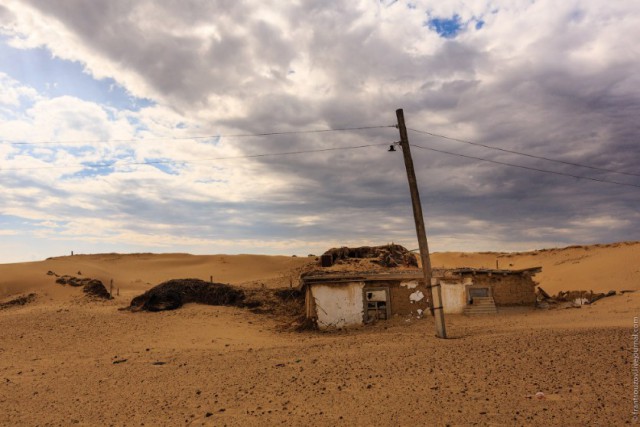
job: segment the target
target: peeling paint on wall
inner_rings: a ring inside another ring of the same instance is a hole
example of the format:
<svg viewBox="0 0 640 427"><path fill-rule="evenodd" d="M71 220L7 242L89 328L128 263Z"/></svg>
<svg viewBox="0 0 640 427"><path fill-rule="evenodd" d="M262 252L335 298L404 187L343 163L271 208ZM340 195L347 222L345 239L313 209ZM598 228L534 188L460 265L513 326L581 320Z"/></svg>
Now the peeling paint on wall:
<svg viewBox="0 0 640 427"><path fill-rule="evenodd" d="M409 296L409 298L412 303L420 301L424 298L424 295L420 290L416 291Z"/></svg>
<svg viewBox="0 0 640 427"><path fill-rule="evenodd" d="M414 281L405 281L400 283L400 286L406 287L409 289L413 289L419 286L419 285L418 281L412 280Z"/></svg>
<svg viewBox="0 0 640 427"><path fill-rule="evenodd" d="M312 295L315 301L318 328L322 329L335 328L364 324L364 313L363 282L355 282L342 286L314 285L311 289Z"/></svg>

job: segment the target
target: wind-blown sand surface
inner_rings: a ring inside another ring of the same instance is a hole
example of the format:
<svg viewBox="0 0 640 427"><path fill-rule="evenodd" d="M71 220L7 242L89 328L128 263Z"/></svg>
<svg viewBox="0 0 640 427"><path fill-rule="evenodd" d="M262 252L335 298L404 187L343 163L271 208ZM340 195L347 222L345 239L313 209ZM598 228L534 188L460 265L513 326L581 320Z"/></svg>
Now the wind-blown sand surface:
<svg viewBox="0 0 640 427"><path fill-rule="evenodd" d="M330 333L281 331L282 320L237 308L190 305L176 311L156 313L134 313L116 310L127 305L132 297L162 281L174 278L191 277L250 286L288 286L290 277L310 259L289 257L120 254L62 257L34 263L0 265L0 300L33 291L38 295L33 303L0 310L0 425L260 425L620 425L631 421L633 390L633 317L640 315L640 292L618 295L578 309L538 310L531 308L506 308L496 315L483 317L447 316L449 340L435 339L433 319L395 318L372 326ZM495 267L497 257L501 268L521 268L543 265L542 282L548 292L573 289L640 289L640 244L623 244L552 250L523 254L434 254L433 266ZM112 278L121 293L112 301L90 301L78 289L55 284L46 271L97 278L108 284ZM544 399L533 398L537 392L544 392Z"/></svg>

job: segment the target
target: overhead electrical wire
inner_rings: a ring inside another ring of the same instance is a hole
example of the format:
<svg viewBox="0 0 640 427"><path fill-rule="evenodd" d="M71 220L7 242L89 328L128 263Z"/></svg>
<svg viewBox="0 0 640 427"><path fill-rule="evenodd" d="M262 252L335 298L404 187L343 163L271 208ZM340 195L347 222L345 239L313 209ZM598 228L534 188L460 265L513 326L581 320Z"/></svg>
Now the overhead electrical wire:
<svg viewBox="0 0 640 427"><path fill-rule="evenodd" d="M578 163L572 162L541 156L531 154L502 148L479 143L457 138L447 136L413 128L406 128L410 131L435 137L462 143L499 151L528 157L557 163L585 168L623 175L640 177L640 174L620 171Z"/></svg>
<svg viewBox="0 0 640 427"><path fill-rule="evenodd" d="M60 144L85 144L110 143L142 142L163 141L179 141L197 139L230 138L243 138L256 137L277 136L301 134L310 134L335 132L356 131L386 128L394 128L396 125L390 125L382 126L343 127L345 128L315 129L291 131L283 131L259 133L229 134L205 135L199 135L179 137L155 137L147 138L125 139L84 140L68 140L28 141L18 141L0 140L0 143L11 145L37 145Z"/></svg>
<svg viewBox="0 0 640 427"><path fill-rule="evenodd" d="M172 159L162 160L153 160L136 162L132 161L125 162L116 160L117 161L106 163L96 163L92 164L86 163L81 163L70 165L58 165L32 167L0 168L0 171L33 170L50 169L61 169L81 167L98 169L103 168L119 166L169 164L191 164L204 163L212 161L217 161L239 159L272 157L304 154L344 150L351 150L377 146L388 146L387 142L384 143L370 144L309 150L304 150L283 152L236 156L231 156L199 159L197 160L176 160Z"/></svg>
<svg viewBox="0 0 640 427"><path fill-rule="evenodd" d="M139 161L124 161L116 160L112 162L96 163L81 163L66 165L59 165L28 167L4 168L0 167L0 171L6 171L75 168L80 167L93 169L121 166L151 165L162 164L193 164L236 159L273 157L365 148L386 145L386 143L351 146L282 152L235 156L217 157L192 160L178 160L174 159ZM229 138L261 137L296 134L305 134L352 131L387 128L396 128L396 124L385 126L369 126L274 132L237 134L162 138L109 140L57 141L22 142L0 141L2 143L17 145L59 144L78 143L84 144L118 142L136 142L162 140L177 140L204 139L220 137ZM416 148L464 158L539 172L623 186L640 188L640 185L578 175L537 168L441 150L414 144L410 145ZM632 176L640 176L640 174L636 174L623 172L529 154L483 144L412 128L407 130L417 133L505 152L548 161L608 172Z"/></svg>
<svg viewBox="0 0 640 427"><path fill-rule="evenodd" d="M602 179L554 171L536 168L504 162L478 157L436 149L430 147L426 147L414 144L409 144L413 147L421 149L464 158L482 161L502 165L518 168L539 172L587 180L623 186L640 188L640 185Z"/></svg>
<svg viewBox="0 0 640 427"><path fill-rule="evenodd" d="M0 144L18 145L22 146L37 145L64 144L83 144L108 143L143 142L164 141L180 141L196 139L211 139L220 137L227 138L239 138L262 137L284 135L307 134L366 130L398 127L395 125L379 125L375 126L368 126L320 129L310 129L306 130L253 133L218 135L197 135L181 137L166 137L126 139L83 140L35 141L31 142L0 140ZM640 174L621 171L557 159L502 148L436 133L413 128L406 128L412 132L485 148L547 161L562 164L586 168L611 173L640 177Z"/></svg>

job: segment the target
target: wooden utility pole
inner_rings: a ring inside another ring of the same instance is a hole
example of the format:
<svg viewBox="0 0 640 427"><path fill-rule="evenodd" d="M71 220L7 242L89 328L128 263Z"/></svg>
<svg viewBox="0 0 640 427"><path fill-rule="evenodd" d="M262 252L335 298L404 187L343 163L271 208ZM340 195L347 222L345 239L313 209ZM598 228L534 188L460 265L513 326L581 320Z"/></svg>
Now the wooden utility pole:
<svg viewBox="0 0 640 427"><path fill-rule="evenodd" d="M401 140L400 143L403 153L411 196L416 230L419 246L420 254L425 286L429 289L431 310L435 318L436 330L436 335L440 338L446 338L446 332L439 280L432 283L432 271L422 210L416 177L410 149L403 111L399 108L396 112Z"/></svg>

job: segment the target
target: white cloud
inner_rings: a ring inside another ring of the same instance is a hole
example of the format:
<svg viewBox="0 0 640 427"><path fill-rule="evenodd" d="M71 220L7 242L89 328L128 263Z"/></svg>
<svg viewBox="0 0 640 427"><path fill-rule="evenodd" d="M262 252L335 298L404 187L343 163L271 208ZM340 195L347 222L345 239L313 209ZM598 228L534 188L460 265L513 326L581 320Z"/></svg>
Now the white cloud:
<svg viewBox="0 0 640 427"><path fill-rule="evenodd" d="M28 101L33 101L39 98L36 90L22 85L14 79L10 78L7 74L0 72L0 114L2 111L6 111L7 107L13 107L15 108L20 107L23 102Z"/></svg>
<svg viewBox="0 0 640 427"><path fill-rule="evenodd" d="M571 224L577 227L583 228L588 230L591 229L603 228L610 229L619 229L624 227L630 225L630 221L626 219L616 218L610 215L600 215L598 216L588 216L572 221Z"/></svg>

